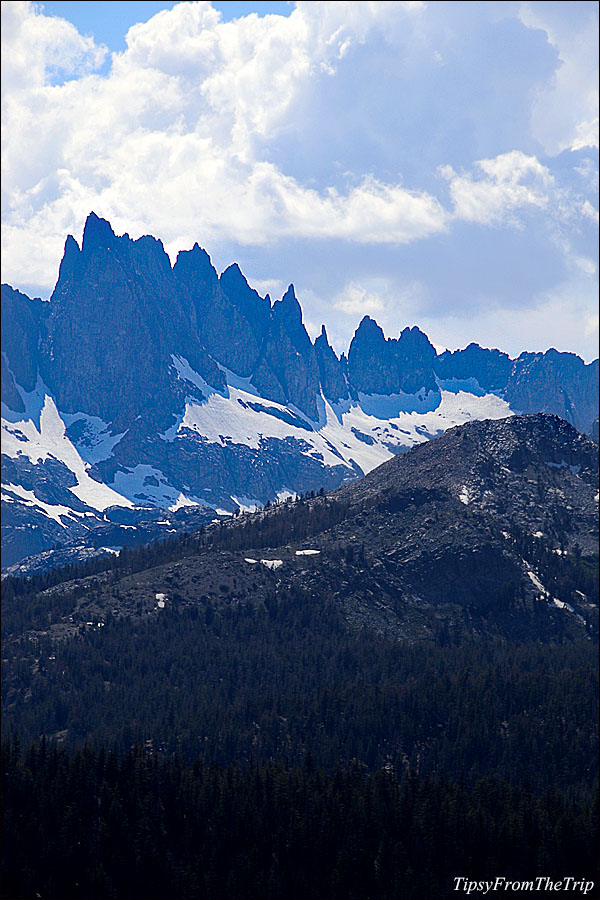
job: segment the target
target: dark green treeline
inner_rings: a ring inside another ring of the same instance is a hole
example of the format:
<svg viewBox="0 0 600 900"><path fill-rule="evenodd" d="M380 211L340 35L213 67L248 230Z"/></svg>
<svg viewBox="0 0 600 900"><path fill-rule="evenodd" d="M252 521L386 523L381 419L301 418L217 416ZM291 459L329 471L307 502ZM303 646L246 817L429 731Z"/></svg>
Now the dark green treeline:
<svg viewBox="0 0 600 900"><path fill-rule="evenodd" d="M18 898L137 898L163 900L170 898L348 898L445 898L453 895L453 877L461 873L478 880L501 874L514 879L544 875L557 878L569 873L594 878L594 833L596 817L589 803L568 800L554 789L536 797L528 790L489 777L469 787L454 781L379 770L370 774L360 762L331 773L316 769L309 755L302 766L289 770L278 764L246 767L185 763L180 757L160 758L137 749L121 756L88 748L71 754L55 745L37 741L23 754L15 740L3 746L2 770L4 819L3 862L3 896Z"/></svg>

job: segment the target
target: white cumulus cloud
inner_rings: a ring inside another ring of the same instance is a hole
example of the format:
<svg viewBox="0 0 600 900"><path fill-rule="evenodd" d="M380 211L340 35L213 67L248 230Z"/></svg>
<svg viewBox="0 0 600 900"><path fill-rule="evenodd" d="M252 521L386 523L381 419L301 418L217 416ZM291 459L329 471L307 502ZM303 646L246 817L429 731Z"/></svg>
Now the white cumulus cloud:
<svg viewBox="0 0 600 900"><path fill-rule="evenodd" d="M532 108L532 127L535 135L548 154L556 154L566 149L576 150L586 147L598 147L598 4L594 2L572 3L540 2L521 3L519 17L528 28L541 30L558 55L559 64L551 82L539 87Z"/></svg>
<svg viewBox="0 0 600 900"><path fill-rule="evenodd" d="M322 62L334 68L351 44L364 42L372 28L384 28L391 17L422 7L417 3L300 3L289 17L252 15L225 23L209 2L181 3L129 29L126 52L113 54L111 73L102 77L90 71L102 62L104 52L63 20L44 16L35 6L26 2L2 5L11 52L4 55L8 77L3 155L5 179L3 245L6 277L22 282L28 243L40 248L25 280L50 287L55 277L60 245L67 231L78 232L90 208L133 236L153 228L173 251L201 237L205 243L225 237L243 243L266 243L288 235L310 238L339 238L366 243L408 243L445 229L446 213L432 195L369 175L347 189L308 187L256 151L256 141L274 133L305 79L310 79ZM53 85L48 71L55 64L80 73L79 79ZM19 75L33 54L37 63L27 81Z"/></svg>
<svg viewBox="0 0 600 900"><path fill-rule="evenodd" d="M441 175L448 180L456 218L487 225L503 222L509 218L514 222L513 211L530 206L541 208L547 206L554 184L554 180L549 170L534 157L528 156L520 151L512 151L491 159L485 159L477 162L477 178L470 174L458 174L449 166L441 167Z"/></svg>
<svg viewBox="0 0 600 900"><path fill-rule="evenodd" d="M129 29L123 52L109 52L64 20L44 14L42 5L16 0L2 4L3 45L2 242L3 278L28 292L48 295L54 285L66 233L79 235L90 209L109 219L118 233L157 235L171 256L199 240L223 267L236 259L258 287L278 296L291 279L299 288L311 334L325 320L336 347L342 350L360 316L371 313L391 335L407 324L448 323L430 335L452 347L454 317L469 340L529 324L589 349L585 328L597 290L597 155L595 151L597 41L592 4L523 3L298 2L290 15L248 15L226 22L207 0L180 3ZM565 305L563 329L558 299L575 283L578 304Z"/></svg>

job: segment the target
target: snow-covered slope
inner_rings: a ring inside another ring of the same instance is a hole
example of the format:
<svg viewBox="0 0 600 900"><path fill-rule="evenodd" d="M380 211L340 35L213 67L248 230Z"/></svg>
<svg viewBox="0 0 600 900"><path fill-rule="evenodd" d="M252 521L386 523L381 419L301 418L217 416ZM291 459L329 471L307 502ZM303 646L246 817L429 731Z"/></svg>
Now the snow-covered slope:
<svg viewBox="0 0 600 900"><path fill-rule="evenodd" d="M340 484L368 472L395 455L452 427L473 419L506 417L512 413L506 401L493 394L441 391L441 401L435 410L401 411L414 406L414 397L374 395L333 404L320 394L317 400L319 419L313 422L300 409L264 399L250 381L227 371L228 383L224 391L213 390L191 367L185 358L173 357L177 377L195 388L194 396L187 396L172 425L141 448L139 457L117 462L115 454L125 434L113 434L108 423L86 413L60 413L50 391L39 378L35 390L28 393L18 388L26 411L16 412L2 404L3 501L8 529L19 528L25 554L75 540L86 543L86 534L105 521L104 511L111 507L164 509L173 512L185 506L207 506L222 516L238 509L256 508L277 497ZM186 476L178 477L177 457L191 455L199 461L223 452L245 458L241 473L229 483L208 468L192 489ZM253 469L266 467L278 457L288 461L283 468L274 466L268 492L251 477ZM111 479L99 481L99 463L115 466ZM6 562L13 563L22 553L9 542ZM384 411L396 413L386 419Z"/></svg>
<svg viewBox="0 0 600 900"><path fill-rule="evenodd" d="M254 451L267 450L270 441L294 443L298 454L316 460L325 467L344 467L350 477L368 472L393 456L454 426L473 419L497 419L511 415L510 406L495 394L478 395L462 391L441 391L441 401L435 410L415 411L415 397L410 395L363 395L356 400L348 400L334 404L320 394L317 400L319 419L313 422L300 410L291 404L287 406L262 398L249 379L235 378L228 373L227 391L217 391L211 388L192 370L186 360L175 359L179 376L202 390L202 400L187 398L183 414L161 437L164 441L173 442L192 437L201 444L215 444L221 447L245 447ZM223 503L236 502L233 497L220 497ZM301 486L291 484L286 487L302 490ZM252 501L260 505L262 497ZM285 487L282 483L275 493ZM375 415L378 405L381 411Z"/></svg>

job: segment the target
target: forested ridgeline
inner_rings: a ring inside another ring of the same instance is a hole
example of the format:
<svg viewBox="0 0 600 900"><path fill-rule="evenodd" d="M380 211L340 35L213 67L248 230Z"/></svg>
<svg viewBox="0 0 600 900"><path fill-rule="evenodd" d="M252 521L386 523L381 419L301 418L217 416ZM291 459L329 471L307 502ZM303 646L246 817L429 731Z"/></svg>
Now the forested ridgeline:
<svg viewBox="0 0 600 900"><path fill-rule="evenodd" d="M160 758L138 749L119 755L89 748L71 753L43 740L22 753L16 741L3 746L2 773L4 839L2 848L3 898L165 899L172 898L286 898L348 898L404 898L450 898L457 874L477 880L502 876L515 881L542 875L561 879L568 873L595 880L595 836L597 817L589 802L569 800L556 788L536 797L527 788L491 778L469 785L439 777L421 777L409 772L398 777L391 769L369 773L360 762L328 773L317 768L309 755L302 766L290 769L278 764L221 767L198 762L187 764L180 757Z"/></svg>
<svg viewBox="0 0 600 900"><path fill-rule="evenodd" d="M428 625L428 640L402 641L368 627L348 626L343 597L333 598L342 578L371 605L379 602L366 577L380 554L379 522L354 536L343 505L311 497L148 547L124 550L119 556L24 581L4 581L3 726L8 739L3 752L3 896L29 898L263 898L387 898L447 898L455 896L453 877L530 879L536 876L594 878L597 772L598 670L596 648L583 629L575 641L558 628L552 642L485 636L484 623L458 605L444 620L435 605L415 607ZM553 596L567 600L575 590L594 597L598 562L572 548L567 555L515 526L500 539L541 572ZM287 562L276 572L244 560L243 548L287 546ZM300 559L299 578L290 578L297 542L308 537L321 554ZM311 578L323 571L332 575L311 589ZM540 600L531 613L545 617L547 600ZM168 571L167 562L183 559L181 571Z"/></svg>
<svg viewBox="0 0 600 900"><path fill-rule="evenodd" d="M223 765L236 761L265 763L277 758L294 767L310 752L319 764L330 769L358 757L371 771L390 763L400 772L407 764L421 772L473 780L493 774L515 783L526 780L537 793L554 784L586 797L594 785L598 713L596 648L589 642L563 645L515 644L479 640L461 644L403 643L366 631L350 631L332 603L296 592L268 596L262 608L249 604L216 608L209 603L180 608L172 604L153 619L107 619L104 628L93 627L64 642L53 643L49 635L23 641L16 658L3 664L3 722L5 730L18 735L24 745L44 734L77 748L89 743L125 752L138 743L165 754L178 753L191 760L199 757Z"/></svg>
<svg viewBox="0 0 600 900"><path fill-rule="evenodd" d="M170 538L139 546L122 548L119 553L96 557L90 560L57 567L45 572L25 577L9 575L2 579L2 593L3 605L34 599L39 594L57 585L73 582L92 576L107 573L119 575L133 573L177 559L183 558L198 550L203 541L204 529L200 528L196 533L181 533Z"/></svg>
<svg viewBox="0 0 600 900"><path fill-rule="evenodd" d="M214 523L207 528L203 526L191 532L185 532L144 545L123 547L120 552L54 568L42 573L25 577L9 575L2 579L3 602L9 603L14 599L28 599L56 585L104 573L121 575L130 574L187 557L207 547L222 549L240 549L246 547L275 547L292 540L300 540L319 533L344 520L350 509L349 504L325 497L323 491L316 495L314 491L304 496L298 494L295 501L267 503L265 509L252 513L238 513L228 520Z"/></svg>
<svg viewBox="0 0 600 900"><path fill-rule="evenodd" d="M242 514L191 533L183 533L148 545L123 548L119 554L70 565L25 578L10 575L2 580L2 636L21 634L29 630L47 628L48 622L72 611L74 599L90 588L85 579L94 579L98 588L130 575L162 566L186 558L221 550L236 551L265 548L281 548L317 537L323 556L331 566L338 566L341 559L351 568L359 570L378 558L378 546L365 546L365 542L343 532L339 527L351 514L360 518L366 504L353 507L332 497L307 495L288 502L270 505L255 514ZM514 523L506 526L511 532L503 532L506 545L528 561L541 575L549 594L565 602L572 601L574 591L591 598L599 595L599 555L582 555L577 545L571 553L557 552L554 546L558 538L534 537ZM592 617L587 629L596 638L596 611L587 613ZM62 590L50 591L58 586Z"/></svg>

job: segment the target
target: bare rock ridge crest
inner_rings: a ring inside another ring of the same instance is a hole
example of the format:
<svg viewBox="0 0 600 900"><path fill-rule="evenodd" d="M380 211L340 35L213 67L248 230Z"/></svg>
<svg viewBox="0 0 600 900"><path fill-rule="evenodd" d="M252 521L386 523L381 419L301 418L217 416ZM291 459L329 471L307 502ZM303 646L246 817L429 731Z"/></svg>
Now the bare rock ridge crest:
<svg viewBox="0 0 600 900"><path fill-rule="evenodd" d="M439 399L438 380L471 381L475 391L502 391L513 409L525 413L541 411L558 414L583 432L589 432L597 415L598 360L588 365L573 353L523 353L515 360L499 350L489 350L472 343L466 349L438 354L426 336L417 326L404 328L398 338L386 338L377 322L365 315L357 329L346 357L338 358L329 344L325 327L313 345L303 324L301 308L292 285L274 305L251 288L236 263L218 275L207 253L196 243L191 251L180 251L173 268L161 242L148 235L132 241L127 234L117 237L108 222L91 213L86 222L81 250L72 236L68 235L57 283L48 306L3 285L3 346L13 376L28 390L37 368L65 411L74 413L83 407L109 421L128 421L133 411L147 413L150 400L159 408L163 394L169 396L168 373L171 353L180 353L215 390L224 390L225 380L219 365L250 379L264 397L280 403L292 403L312 420L317 420L317 398L321 388L325 397L335 402L363 394L432 394ZM7 398L14 395L13 378L2 379Z"/></svg>

